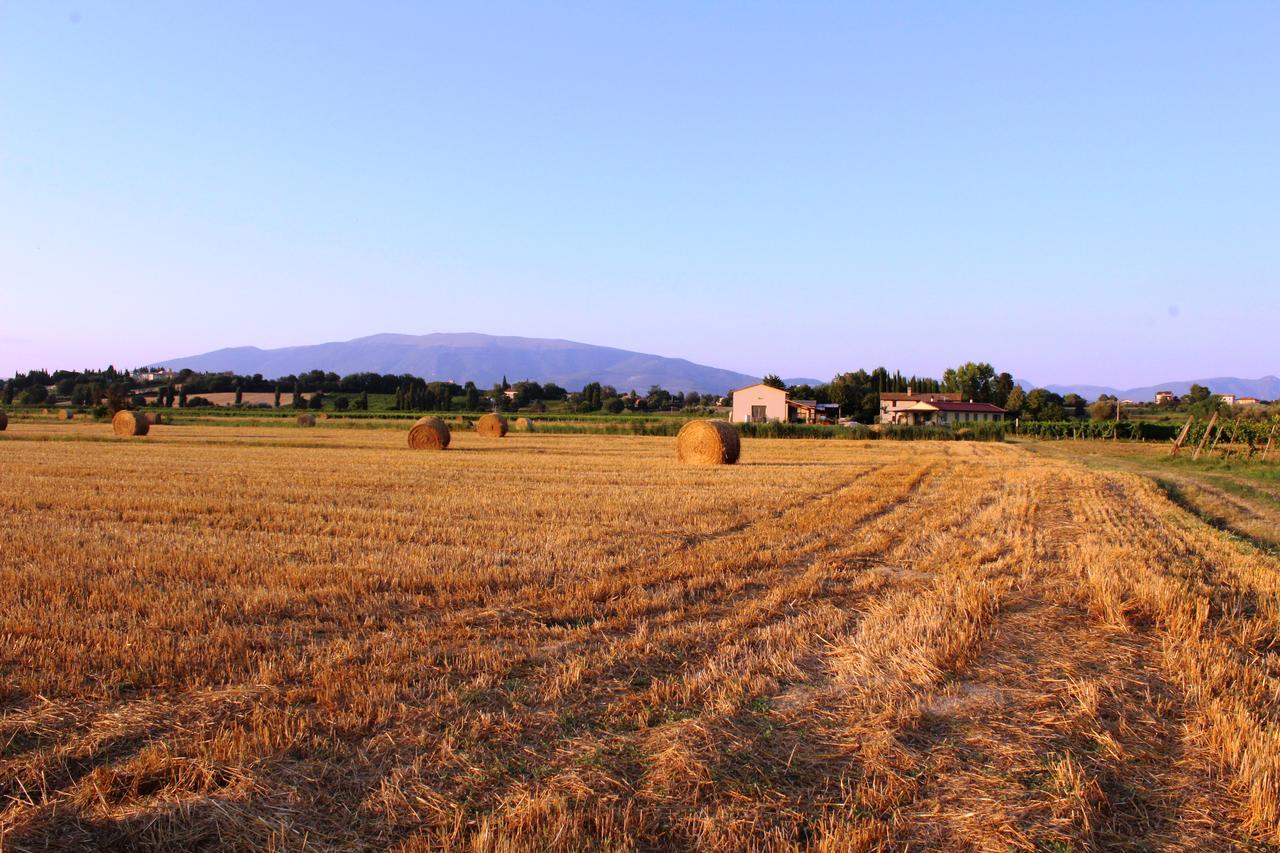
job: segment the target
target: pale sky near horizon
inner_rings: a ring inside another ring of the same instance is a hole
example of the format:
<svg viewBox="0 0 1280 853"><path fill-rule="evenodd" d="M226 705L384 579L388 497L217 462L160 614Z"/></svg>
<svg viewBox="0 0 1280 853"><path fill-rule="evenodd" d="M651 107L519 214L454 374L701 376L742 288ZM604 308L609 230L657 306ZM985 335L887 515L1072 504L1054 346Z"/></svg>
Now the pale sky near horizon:
<svg viewBox="0 0 1280 853"><path fill-rule="evenodd" d="M1279 374L1280 5L1259 3L560 3L552 4L44 2L0 2L0 375L38 367L132 366L232 345L289 346L388 332L466 331L562 338L674 356L749 373L826 378L838 371L879 365L932 376L963 360L984 360L1036 383L1089 383L1125 387L1209 376Z"/></svg>

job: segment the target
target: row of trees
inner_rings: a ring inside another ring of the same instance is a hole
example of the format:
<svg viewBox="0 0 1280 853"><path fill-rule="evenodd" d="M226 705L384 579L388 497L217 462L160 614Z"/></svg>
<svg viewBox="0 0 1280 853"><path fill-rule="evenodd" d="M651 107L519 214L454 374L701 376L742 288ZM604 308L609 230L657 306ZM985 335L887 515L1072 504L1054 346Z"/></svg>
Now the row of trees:
<svg viewBox="0 0 1280 853"><path fill-rule="evenodd" d="M882 366L870 371L864 369L838 374L830 382L817 385L799 384L787 389L793 398L814 400L819 403L839 405L842 415L864 424L875 422L880 414L880 394L884 392L903 392L924 393L953 392L961 395L962 399L992 403L1006 408L1013 391L1021 392L1010 373L997 373L990 364L969 362L958 367L946 370L941 380L929 377L907 376L898 371L891 372ZM776 375L769 375L762 381L780 389L786 386ZM1026 400L1019 399L1017 404L1022 405Z"/></svg>
<svg viewBox="0 0 1280 853"><path fill-rule="evenodd" d="M643 395L633 389L627 393L595 381L572 393L554 382L540 383L529 379L510 384L506 378L484 392L473 383L433 382L408 374L359 373L341 377L332 372L316 371L269 380L260 374L248 375L196 373L185 369L161 383L143 383L127 372L118 372L112 367L105 371L34 371L17 375L3 384L3 404L50 405L62 401L85 407L100 405L110 394L131 401L134 406L146 405L148 398L161 407L196 407L212 405L205 395L233 392L235 405L242 405L246 393L272 393L274 407L289 406L299 409L321 409L329 399L337 410L368 410L370 394L394 395L393 409L405 411L442 410L482 411L495 408L511 411L527 408L544 409L546 403L567 401L576 412L662 411L718 404L720 396L667 391L656 385Z"/></svg>

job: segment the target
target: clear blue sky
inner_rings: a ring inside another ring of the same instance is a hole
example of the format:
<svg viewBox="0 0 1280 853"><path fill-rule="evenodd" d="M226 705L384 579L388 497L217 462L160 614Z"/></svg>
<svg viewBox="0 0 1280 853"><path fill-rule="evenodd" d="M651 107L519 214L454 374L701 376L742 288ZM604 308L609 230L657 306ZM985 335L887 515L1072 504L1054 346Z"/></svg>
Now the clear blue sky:
<svg viewBox="0 0 1280 853"><path fill-rule="evenodd" d="M287 346L383 332L475 331L566 338L682 357L748 372L816 376L876 364L934 375L959 360L982 359L1034 381L1137 385L1183 377L1280 374L1280 5L1272 3L456 3L14 2L0 2L0 371L144 362L232 345Z"/></svg>

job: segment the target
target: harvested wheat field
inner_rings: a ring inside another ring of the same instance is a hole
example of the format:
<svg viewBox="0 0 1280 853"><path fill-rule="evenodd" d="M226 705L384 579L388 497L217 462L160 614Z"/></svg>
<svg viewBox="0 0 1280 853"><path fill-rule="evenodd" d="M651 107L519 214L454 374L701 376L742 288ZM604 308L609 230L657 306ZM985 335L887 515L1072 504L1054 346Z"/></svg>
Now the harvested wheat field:
<svg viewBox="0 0 1280 853"><path fill-rule="evenodd" d="M401 429L284 431L172 426L144 442L114 441L102 425L15 422L0 438L0 847L16 850L97 846L301 849L1086 849L1217 849L1280 845L1279 561L1189 514L1138 473L1096 470L1003 444L747 440L737 466L680 466L670 438L513 434L500 443L460 432L446 454L413 453Z"/></svg>

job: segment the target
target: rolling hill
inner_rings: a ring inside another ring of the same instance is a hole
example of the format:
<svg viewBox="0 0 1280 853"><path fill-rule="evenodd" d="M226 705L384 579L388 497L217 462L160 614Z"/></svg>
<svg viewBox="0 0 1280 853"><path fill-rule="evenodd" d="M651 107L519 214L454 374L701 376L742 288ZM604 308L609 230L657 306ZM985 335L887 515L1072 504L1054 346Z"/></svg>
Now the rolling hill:
<svg viewBox="0 0 1280 853"><path fill-rule="evenodd" d="M1280 377L1270 375L1255 379L1244 379L1236 377L1217 377L1188 380L1175 380L1156 385L1124 389L1090 385L1048 385L1042 387L1059 394L1076 393L1088 400L1094 400L1104 393L1137 401L1153 401L1157 390L1168 390L1179 396L1187 394L1192 384L1198 384L1209 388L1212 393L1254 397L1264 400L1280 400ZM1020 380L1025 390L1038 386Z"/></svg>
<svg viewBox="0 0 1280 853"><path fill-rule="evenodd" d="M656 384L669 390L720 393L758 381L758 377L673 358L563 340L488 335L476 333L438 333L424 335L380 334L347 341L272 349L238 347L155 362L176 370L229 371L272 378L319 369L344 375L353 373L412 374L431 380L473 381L482 387L490 386L505 377L514 382L522 379L556 383L573 391L594 380L624 390L645 390Z"/></svg>

